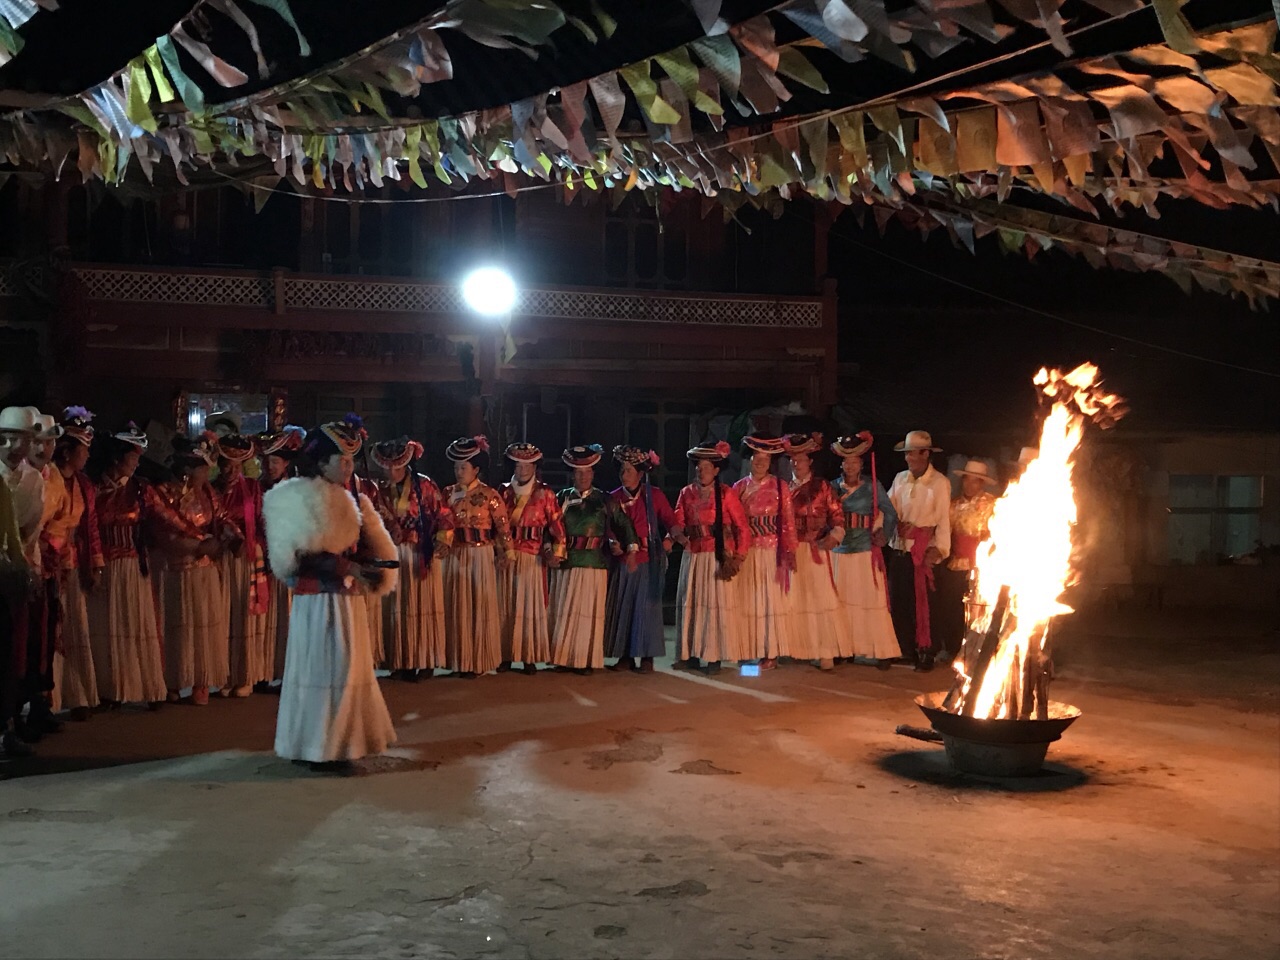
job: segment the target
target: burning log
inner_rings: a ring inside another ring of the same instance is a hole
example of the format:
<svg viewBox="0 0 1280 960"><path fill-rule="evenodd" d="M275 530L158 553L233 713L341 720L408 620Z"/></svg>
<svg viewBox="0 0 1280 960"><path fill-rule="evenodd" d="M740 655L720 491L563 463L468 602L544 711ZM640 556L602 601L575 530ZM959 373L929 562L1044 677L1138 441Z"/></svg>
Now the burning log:
<svg viewBox="0 0 1280 960"><path fill-rule="evenodd" d="M994 657L999 647L1010 596L1010 588L1006 585L1001 587L989 624L977 657L969 684L969 689L975 690L980 689ZM976 698L968 697L964 701L961 711L962 715L973 716Z"/></svg>

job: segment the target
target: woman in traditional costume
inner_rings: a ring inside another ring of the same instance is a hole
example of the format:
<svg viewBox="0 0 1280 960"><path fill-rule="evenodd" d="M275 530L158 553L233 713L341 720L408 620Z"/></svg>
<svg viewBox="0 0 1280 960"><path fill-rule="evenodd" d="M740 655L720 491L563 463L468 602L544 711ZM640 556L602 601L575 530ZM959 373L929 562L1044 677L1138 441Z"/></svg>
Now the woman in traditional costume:
<svg viewBox="0 0 1280 960"><path fill-rule="evenodd" d="M863 476L863 454L872 446L873 436L865 431L856 436L838 438L830 448L842 462L842 476L835 481L834 488L841 505L845 531L842 543L834 549L834 571L841 612L837 621L838 642L842 657L857 656L875 661L878 668L887 669L900 653L888 605L887 582L881 548L892 536L897 523L896 512L886 492L874 474L874 454L872 459L873 473L870 479Z"/></svg>
<svg viewBox="0 0 1280 960"><path fill-rule="evenodd" d="M302 427L287 424L282 430L262 433L255 438L262 466L259 482L263 495L285 479L296 474L294 463L306 434ZM282 680L286 656L291 594L286 583L272 574L267 557L268 592L267 641L271 646L272 680ZM279 686L264 684L258 688L259 692L279 692Z"/></svg>
<svg viewBox="0 0 1280 960"><path fill-rule="evenodd" d="M672 544L670 533L676 524L674 511L662 490L651 485L649 474L660 462L655 451L620 445L613 449L613 458L619 465L620 486L609 494L634 527L639 544L634 568L615 561L611 571L606 603L605 656L618 658L607 669L616 671L623 668L646 673L654 672L654 658L665 655L662 598L669 552Z"/></svg>
<svg viewBox="0 0 1280 960"><path fill-rule="evenodd" d="M446 667L444 600L441 561L435 557L436 533L451 524L452 514L447 510L439 487L427 475L415 472L411 464L422 456L423 445L406 437L377 443L372 449L372 457L387 477L379 482L377 507L398 549L401 570L396 589L384 598L383 632L385 651L384 666L398 678L413 681L434 676L434 669Z"/></svg>
<svg viewBox="0 0 1280 960"><path fill-rule="evenodd" d="M808 435L798 434L785 438L784 449L791 462L793 477L790 486L798 543L795 568L791 582L791 656L798 660L817 660L820 670L832 670L837 658L853 657L852 649L843 650L840 645L845 636L843 631L831 629L839 614L839 601L836 589L831 551L844 537L843 516L838 499L830 482L813 473L813 455L822 448L823 438L819 432Z"/></svg>
<svg viewBox="0 0 1280 960"><path fill-rule="evenodd" d="M603 664L609 555L623 558L627 571L634 571L637 567L639 544L634 528L617 501L593 485L594 469L604 451L599 444L571 447L563 451L562 461L573 470L574 484L557 495L563 515L568 551L565 563L552 578L550 612L552 626L551 661L557 668L572 670L580 675L588 675Z"/></svg>
<svg viewBox="0 0 1280 960"><path fill-rule="evenodd" d="M377 482L369 474L367 454L368 433L363 424L362 418L351 412L342 420L359 436L362 444L361 464L354 468L347 485L352 497L366 496L375 506L380 500ZM361 593L354 596L353 601L357 607L363 605L369 624L370 649L373 655L375 667L386 660L384 628L383 598L369 593Z"/></svg>
<svg viewBox="0 0 1280 960"><path fill-rule="evenodd" d="M145 702L154 710L166 699L161 643L144 533L149 493L146 483L135 475L141 456L148 446L148 436L131 423L106 440L106 468L96 488L96 509L105 564L103 578L88 600L91 642L99 697L103 703Z"/></svg>
<svg viewBox="0 0 1280 960"><path fill-rule="evenodd" d="M746 515L734 490L717 479L728 459L731 448L723 440L715 444L702 444L687 451L687 457L696 464L696 480L682 489L676 502L673 538L685 548L680 570L677 597L678 614L677 627L678 658L694 670L704 661L707 674L719 672L721 660L750 660L754 655L737 606L737 588L730 583L742 568L750 542Z"/></svg>
<svg viewBox="0 0 1280 960"><path fill-rule="evenodd" d="M281 757L311 764L313 769L338 773L352 772L351 761L381 752L396 739L394 728L375 676L366 613L353 599L363 593L379 599L395 588L399 567L396 547L369 499L347 490L362 441L359 431L346 422L332 422L310 431L298 456L300 476L279 482L264 496L264 515L269 557L275 576L288 584L293 593L286 663L276 730L275 751Z"/></svg>
<svg viewBox="0 0 1280 960"><path fill-rule="evenodd" d="M61 609L54 659L53 710L69 709L74 720L88 720L90 710L100 702L89 628L87 596L96 589L105 566L96 511L96 490L84 471L93 439L92 414L82 407L66 408L61 424L64 433L56 442L52 468L46 481L42 541L56 571Z"/></svg>
<svg viewBox="0 0 1280 960"><path fill-rule="evenodd" d="M743 621L753 658L759 660L762 669L774 669L778 655L791 655L789 606L790 574L794 567L797 542L790 489L771 469L777 456L784 452L783 439L757 434L743 438L743 454L750 458L750 474L732 485L747 515L750 543L742 574L737 580Z"/></svg>
<svg viewBox="0 0 1280 960"><path fill-rule="evenodd" d="M437 533L437 549L445 554L443 566L447 660L449 668L469 679L497 668L502 661L501 631L495 563L500 569L515 560L506 508L501 495L480 478L489 463L487 438L479 436L455 440L446 450L446 456L454 463L455 481L444 493L453 526Z"/></svg>
<svg viewBox="0 0 1280 960"><path fill-rule="evenodd" d="M228 548L221 556L220 570L229 624L229 681L220 691L223 696L246 697L260 684L269 683L274 673L274 640L268 615L270 593L267 575L262 524L262 491L259 483L245 476L244 466L255 454L255 445L250 437L234 433L219 437L217 444L219 474L212 484L221 498Z"/></svg>
<svg viewBox="0 0 1280 960"><path fill-rule="evenodd" d="M173 438L172 479L160 485L151 499L150 523L164 562L157 564L166 686L170 702L178 701L182 689L191 688L191 703L207 705L210 688L225 686L229 675L228 614L218 565L227 542L221 500L208 478L217 457L217 437L208 430L193 440L181 434Z"/></svg>
<svg viewBox="0 0 1280 960"><path fill-rule="evenodd" d="M543 454L536 445L522 442L509 445L504 454L514 464L512 480L503 486L501 493L509 518L515 550L514 562L498 571L497 581L501 623L502 655L499 672L509 669L514 662L521 662L525 674L537 673L537 664L551 661L550 629L548 615L548 568L557 568L567 556L566 536L560 505L554 490L537 478L537 465Z"/></svg>

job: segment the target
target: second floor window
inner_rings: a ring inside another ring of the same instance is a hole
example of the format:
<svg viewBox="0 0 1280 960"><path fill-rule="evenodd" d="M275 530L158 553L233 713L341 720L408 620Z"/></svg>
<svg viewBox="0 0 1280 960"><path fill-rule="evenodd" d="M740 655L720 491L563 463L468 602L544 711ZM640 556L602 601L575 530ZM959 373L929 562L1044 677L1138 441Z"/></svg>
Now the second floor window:
<svg viewBox="0 0 1280 960"><path fill-rule="evenodd" d="M610 285L650 289L681 289L688 283L688 231L686 226L684 205L676 207L676 213L664 218L633 191L616 209L608 212L605 223L604 244L605 273Z"/></svg>

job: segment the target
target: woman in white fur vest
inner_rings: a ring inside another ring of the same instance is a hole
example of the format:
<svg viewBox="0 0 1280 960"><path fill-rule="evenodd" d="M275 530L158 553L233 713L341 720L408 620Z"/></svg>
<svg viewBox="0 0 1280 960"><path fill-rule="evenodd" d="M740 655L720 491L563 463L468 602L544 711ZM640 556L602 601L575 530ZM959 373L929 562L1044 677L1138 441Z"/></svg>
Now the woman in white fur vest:
<svg viewBox="0 0 1280 960"><path fill-rule="evenodd" d="M360 431L348 421L324 424L307 434L298 459L300 476L277 483L263 498L269 561L274 575L288 584L293 594L275 752L282 757L311 764L313 769L340 773L351 772L351 761L381 752L395 740L395 730L375 677L367 617L352 602L357 595L384 595L395 589L398 564L397 549L369 499L361 493L356 501L346 488L362 441Z"/></svg>

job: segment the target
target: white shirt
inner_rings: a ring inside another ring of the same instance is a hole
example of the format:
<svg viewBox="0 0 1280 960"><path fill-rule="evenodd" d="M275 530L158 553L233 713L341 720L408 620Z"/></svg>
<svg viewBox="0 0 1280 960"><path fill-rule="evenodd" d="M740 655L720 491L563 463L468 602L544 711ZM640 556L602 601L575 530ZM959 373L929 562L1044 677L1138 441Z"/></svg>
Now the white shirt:
<svg viewBox="0 0 1280 960"><path fill-rule="evenodd" d="M896 476L888 493L898 516L898 520L919 527L934 527L930 544L945 558L950 554L950 518L951 482L931 465L918 479L907 469ZM895 550L910 551L913 538L903 537L899 531L891 545Z"/></svg>
<svg viewBox="0 0 1280 960"><path fill-rule="evenodd" d="M33 568L40 568L39 536L42 528L45 482L41 473L24 460L13 470L0 460L0 473L11 492L24 554Z"/></svg>

